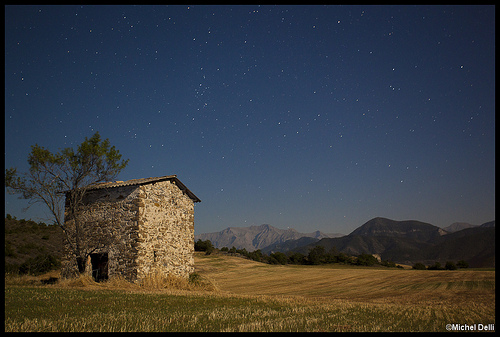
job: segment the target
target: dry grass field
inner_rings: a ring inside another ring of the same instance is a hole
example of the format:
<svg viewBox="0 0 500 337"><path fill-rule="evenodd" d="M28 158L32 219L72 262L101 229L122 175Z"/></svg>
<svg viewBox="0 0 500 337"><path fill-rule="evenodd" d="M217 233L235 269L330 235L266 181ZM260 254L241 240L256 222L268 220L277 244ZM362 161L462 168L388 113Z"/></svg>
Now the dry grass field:
<svg viewBox="0 0 500 337"><path fill-rule="evenodd" d="M446 331L446 324L495 324L495 272L476 270L438 271L424 271L332 265L316 266L268 265L233 256L197 253L195 257L196 269L202 282L194 284L152 278L140 286L120 280L97 283L85 278L48 285L40 285L36 278L6 278L5 297L5 331L192 331L225 331L229 332L292 331L393 331Z"/></svg>
<svg viewBox="0 0 500 337"><path fill-rule="evenodd" d="M460 270L456 271L432 270L405 270L393 268L380 268L338 265L307 266L303 265L268 265L237 257L216 255L196 254L196 271L208 278L223 291L240 295L257 295L290 296L327 301L336 300L344 300L367 303L406 303L410 304L427 303L455 303L477 301L483 298L486 304L494 300L495 276L493 271L476 271Z"/></svg>

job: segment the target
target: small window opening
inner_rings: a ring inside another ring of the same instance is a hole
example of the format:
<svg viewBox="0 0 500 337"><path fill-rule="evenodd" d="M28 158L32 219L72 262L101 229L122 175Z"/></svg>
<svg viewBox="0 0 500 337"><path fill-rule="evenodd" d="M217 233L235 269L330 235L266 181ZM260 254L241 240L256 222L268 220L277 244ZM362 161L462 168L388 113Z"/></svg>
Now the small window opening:
<svg viewBox="0 0 500 337"><path fill-rule="evenodd" d="M100 282L108 279L108 253L98 253L96 254L91 254L92 276L96 282Z"/></svg>

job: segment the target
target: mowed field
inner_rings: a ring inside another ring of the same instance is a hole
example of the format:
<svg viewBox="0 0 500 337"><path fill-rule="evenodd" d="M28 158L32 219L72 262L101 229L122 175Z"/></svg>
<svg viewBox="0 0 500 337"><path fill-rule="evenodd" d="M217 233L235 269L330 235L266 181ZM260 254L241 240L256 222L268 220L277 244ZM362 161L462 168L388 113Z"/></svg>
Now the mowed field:
<svg viewBox="0 0 500 337"><path fill-rule="evenodd" d="M176 290L159 287L144 287L112 281L102 283L78 282L40 286L16 284L6 280L5 299L5 331L225 331L229 332L292 331L447 331L446 324L486 325L495 323L495 271L468 270L446 271L425 271L333 265L315 266L269 265L227 255L206 255L198 252L195 257L196 271L206 283L215 285L216 290L207 291L207 287L194 287L189 290Z"/></svg>
<svg viewBox="0 0 500 337"><path fill-rule="evenodd" d="M296 265L270 265L230 256L196 254L196 271L208 278L221 290L240 295L257 295L290 296L324 301L341 300L368 303L443 303L447 302L456 303L464 301L467 303L475 299L483 299L487 305L489 299L494 301L495 277L494 271L460 270L455 271L435 270L407 270L379 267L365 267L335 264L318 266Z"/></svg>

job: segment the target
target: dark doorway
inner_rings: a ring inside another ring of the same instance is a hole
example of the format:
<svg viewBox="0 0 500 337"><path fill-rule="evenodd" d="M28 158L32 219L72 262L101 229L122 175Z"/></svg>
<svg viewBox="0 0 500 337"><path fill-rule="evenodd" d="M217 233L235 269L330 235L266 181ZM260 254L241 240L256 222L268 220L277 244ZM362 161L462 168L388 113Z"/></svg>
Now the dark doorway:
<svg viewBox="0 0 500 337"><path fill-rule="evenodd" d="M106 253L100 253L96 254L91 254L92 276L96 282L98 282L109 279L108 278L108 254Z"/></svg>

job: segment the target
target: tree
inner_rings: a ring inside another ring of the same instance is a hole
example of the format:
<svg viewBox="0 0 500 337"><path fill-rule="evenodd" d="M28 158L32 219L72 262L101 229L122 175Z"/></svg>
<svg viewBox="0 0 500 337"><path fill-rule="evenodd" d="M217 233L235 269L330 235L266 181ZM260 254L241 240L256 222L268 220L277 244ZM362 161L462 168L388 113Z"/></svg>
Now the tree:
<svg viewBox="0 0 500 337"><path fill-rule="evenodd" d="M318 245L311 249L308 254L307 258L310 264L317 265L324 263L325 263L326 256L325 247Z"/></svg>
<svg viewBox="0 0 500 337"><path fill-rule="evenodd" d="M215 249L213 245L210 240L207 240L203 241L200 239L199 238L197 242L195 242L194 249L196 251L205 251L206 255L210 255Z"/></svg>
<svg viewBox="0 0 500 337"><path fill-rule="evenodd" d="M71 148L64 148L55 154L37 144L31 147L31 152L28 157L29 172L19 175L16 168L7 169L5 175L5 185L9 194L21 194L20 199L28 199L28 208L36 203L45 204L49 209L55 223L61 227L63 231L70 250L76 258L79 273L84 273L87 259L90 254L108 243L102 230L106 227L101 225L96 231L85 227L79 212L84 203L84 198L89 188L98 183L115 180L118 175L128 164L128 160L121 160L121 155L115 147L110 145L109 139L102 140L97 131L90 139L86 138L78 147L76 151Z"/></svg>
<svg viewBox="0 0 500 337"><path fill-rule="evenodd" d="M466 268L470 267L469 266L469 265L465 260L461 260L459 261L458 261L456 266L461 269Z"/></svg>
<svg viewBox="0 0 500 337"><path fill-rule="evenodd" d="M288 258L292 264L305 264L306 259L305 255L297 252L291 252L287 253L289 254Z"/></svg>
<svg viewBox="0 0 500 337"><path fill-rule="evenodd" d="M273 257L278 263L283 265L287 264L288 257L287 259L287 257L284 253L280 252L275 252L270 254L270 257Z"/></svg>
<svg viewBox="0 0 500 337"><path fill-rule="evenodd" d="M378 264L378 260L373 255L364 253L362 254L360 254L357 258L356 264L359 265L367 266L371 266L375 264Z"/></svg>

